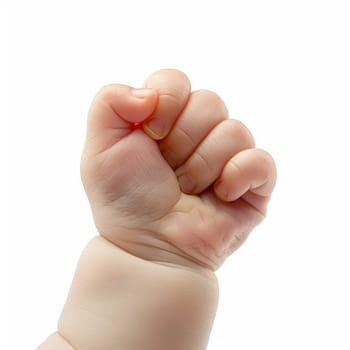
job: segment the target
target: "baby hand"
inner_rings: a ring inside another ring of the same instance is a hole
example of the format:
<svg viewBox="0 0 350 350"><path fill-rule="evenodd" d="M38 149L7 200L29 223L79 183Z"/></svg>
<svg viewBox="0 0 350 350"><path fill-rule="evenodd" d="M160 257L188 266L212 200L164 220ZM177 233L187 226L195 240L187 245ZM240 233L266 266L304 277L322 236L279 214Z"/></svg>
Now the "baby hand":
<svg viewBox="0 0 350 350"><path fill-rule="evenodd" d="M255 147L254 140L248 129L239 121L230 119L224 102L213 92L202 90L191 92L189 79L182 73L175 70L162 70L153 74L146 80L145 88L136 89L123 85L111 85L104 88L95 96L89 115L86 142L81 163L82 178L92 209L97 229L103 237L132 254L147 260L189 266L203 266L215 271L233 251L238 248L255 226L263 220L276 179L276 172L274 162L268 153Z"/></svg>

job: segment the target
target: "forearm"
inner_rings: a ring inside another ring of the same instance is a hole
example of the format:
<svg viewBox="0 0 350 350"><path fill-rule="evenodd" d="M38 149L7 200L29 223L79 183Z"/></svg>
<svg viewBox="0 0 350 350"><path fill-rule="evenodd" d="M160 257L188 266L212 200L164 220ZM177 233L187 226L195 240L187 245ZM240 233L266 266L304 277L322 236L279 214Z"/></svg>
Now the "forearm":
<svg viewBox="0 0 350 350"><path fill-rule="evenodd" d="M67 301L59 322L59 332L74 346L80 350L114 349L133 350L164 350L205 350L216 311L218 293L216 280L213 274L207 277L187 269L165 266L134 257L101 238L95 238L86 248L80 260Z"/></svg>

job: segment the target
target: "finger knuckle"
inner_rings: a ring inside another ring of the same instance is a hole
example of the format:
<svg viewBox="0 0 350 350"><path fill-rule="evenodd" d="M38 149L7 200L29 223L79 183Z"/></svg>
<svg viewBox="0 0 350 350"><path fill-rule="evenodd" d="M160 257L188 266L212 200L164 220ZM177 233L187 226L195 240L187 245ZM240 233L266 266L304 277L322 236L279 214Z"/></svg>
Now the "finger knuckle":
<svg viewBox="0 0 350 350"><path fill-rule="evenodd" d="M225 123L223 127L225 128L230 137L239 140L242 145L246 148L254 148L255 146L255 140L252 134L244 123L238 120L234 119L231 119L224 122Z"/></svg>
<svg viewBox="0 0 350 350"><path fill-rule="evenodd" d="M262 149L256 149L255 152L258 159L259 163L263 165L265 169L269 170L274 176L275 178L277 172L276 167L275 161L271 154L268 152Z"/></svg>
<svg viewBox="0 0 350 350"><path fill-rule="evenodd" d="M212 91L208 90L197 90L193 92L193 96L198 99L202 106L205 106L206 110L210 111L210 115L211 114L217 118L223 120L223 119L227 119L228 115L228 111L227 107L225 103L219 95Z"/></svg>

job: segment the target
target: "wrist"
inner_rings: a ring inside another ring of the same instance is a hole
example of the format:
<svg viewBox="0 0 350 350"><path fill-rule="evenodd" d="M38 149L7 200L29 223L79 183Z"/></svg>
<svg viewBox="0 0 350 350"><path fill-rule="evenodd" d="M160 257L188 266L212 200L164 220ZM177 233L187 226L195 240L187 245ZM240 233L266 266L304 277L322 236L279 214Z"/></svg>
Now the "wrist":
<svg viewBox="0 0 350 350"><path fill-rule="evenodd" d="M171 267L190 270L203 276L209 279L216 278L212 268L202 261L180 249L174 244L167 240L165 236L157 232L147 230L147 231L122 228L112 234L100 232L101 238L106 240L131 255L142 259L151 262Z"/></svg>
<svg viewBox="0 0 350 350"><path fill-rule="evenodd" d="M79 262L69 295L59 321L59 330L69 342L79 349L88 350L108 348L137 349L200 350L205 349L215 315L218 296L218 288L215 276L210 270L206 275L187 267L179 267L169 264L159 264L135 257L100 237L91 240Z"/></svg>

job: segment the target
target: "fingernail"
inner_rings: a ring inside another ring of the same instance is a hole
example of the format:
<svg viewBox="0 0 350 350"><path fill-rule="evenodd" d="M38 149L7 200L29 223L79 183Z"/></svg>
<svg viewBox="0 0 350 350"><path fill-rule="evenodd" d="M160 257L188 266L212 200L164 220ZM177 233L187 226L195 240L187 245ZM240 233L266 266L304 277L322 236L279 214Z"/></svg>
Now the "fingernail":
<svg viewBox="0 0 350 350"><path fill-rule="evenodd" d="M173 153L174 152L168 151L170 150L161 151L164 158L172 168L175 168L177 163L176 159Z"/></svg>
<svg viewBox="0 0 350 350"><path fill-rule="evenodd" d="M228 188L226 186L222 181L218 181L215 185L215 190L218 195L219 195L220 199L224 200L228 200L229 194Z"/></svg>
<svg viewBox="0 0 350 350"><path fill-rule="evenodd" d="M162 138L163 137L164 129L164 123L161 119L157 118L151 120L144 125L144 127L148 133L149 133L152 138L158 140Z"/></svg>
<svg viewBox="0 0 350 350"><path fill-rule="evenodd" d="M140 88L138 89L131 89L131 93L134 97L142 99L147 97L152 93L152 89L150 88Z"/></svg>
<svg viewBox="0 0 350 350"><path fill-rule="evenodd" d="M181 175L178 179L180 186L183 192L188 193L192 192L195 186L194 182L186 175Z"/></svg>

